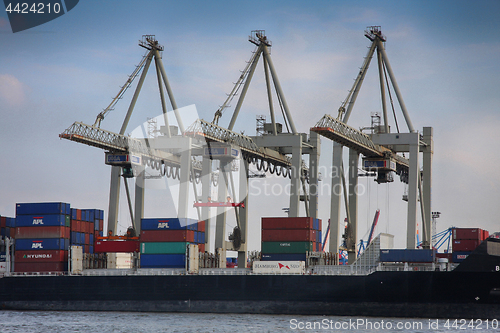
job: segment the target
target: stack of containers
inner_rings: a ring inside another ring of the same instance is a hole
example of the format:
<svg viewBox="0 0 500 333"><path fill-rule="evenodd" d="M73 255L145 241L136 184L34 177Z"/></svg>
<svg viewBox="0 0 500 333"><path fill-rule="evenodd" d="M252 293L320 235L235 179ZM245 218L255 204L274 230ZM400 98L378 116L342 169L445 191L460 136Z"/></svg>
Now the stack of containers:
<svg viewBox="0 0 500 333"><path fill-rule="evenodd" d="M143 268L184 268L186 264L186 249L188 244L195 244L204 243L205 233L198 230L199 221L194 219L182 218L143 218L141 222L140 249L141 254L140 265Z"/></svg>
<svg viewBox="0 0 500 333"><path fill-rule="evenodd" d="M475 250L480 243L484 240L489 237L489 232L485 230L478 228L455 228L452 233L453 237L453 242L452 246L453 254L453 262L457 263L463 261L471 252Z"/></svg>
<svg viewBox="0 0 500 333"><path fill-rule="evenodd" d="M94 243L98 236L102 236L103 232L103 219L104 211L96 209L71 209L71 245L83 246L83 253L94 253Z"/></svg>
<svg viewBox="0 0 500 333"><path fill-rule="evenodd" d="M0 240L4 240L6 237L13 238L14 238L15 234L15 218L0 216ZM6 250L5 245L0 245L0 271L5 271L6 269Z"/></svg>
<svg viewBox="0 0 500 333"><path fill-rule="evenodd" d="M14 236L13 228L15 227L15 218L0 216L0 238L3 238L8 237L13 238Z"/></svg>
<svg viewBox="0 0 500 333"><path fill-rule="evenodd" d="M68 267L68 254L70 231L70 206L68 203L56 202L49 202L45 203L20 203L16 204L15 252L14 267L14 272L44 272L67 271Z"/></svg>
<svg viewBox="0 0 500 333"><path fill-rule="evenodd" d="M261 249L263 261L306 261L306 252L318 251L321 241L321 220L310 217L297 217L293 218L281 217L275 218L262 218L262 245Z"/></svg>

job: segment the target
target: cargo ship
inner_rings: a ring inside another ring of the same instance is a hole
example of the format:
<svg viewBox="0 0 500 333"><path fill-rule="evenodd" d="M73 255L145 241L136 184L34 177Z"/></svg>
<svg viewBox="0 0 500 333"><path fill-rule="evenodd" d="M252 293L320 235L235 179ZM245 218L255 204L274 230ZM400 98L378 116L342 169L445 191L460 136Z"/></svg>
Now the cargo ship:
<svg viewBox="0 0 500 333"><path fill-rule="evenodd" d="M4 272L0 280L0 308L7 310L107 311L192 312L315 315L445 318L461 318L498 320L500 315L500 232L489 235L464 259L456 256L452 261L437 257L434 250L406 250L384 249L391 239L391 235L379 234L352 265L330 265L322 259L321 252L291 249L292 252L303 251L303 257L283 258L286 253L281 254L282 261L274 254L260 256L249 268L227 268L205 267L198 262L196 271L185 261L190 255L189 243L194 247L194 231L199 226L188 221L164 220L144 219L141 226L152 229L165 222L177 230L143 231L145 236L137 250L146 258L148 251L165 253L160 248L168 245L168 252L177 252L177 264L173 258L167 263L145 258L143 266L131 263L128 269L95 268L76 271L67 267L75 264L76 260L68 260L68 251L64 248L65 239L76 245L76 236L67 238L64 232L51 242L22 238L35 234L50 236L54 228L41 223L67 225L68 218L37 212L36 226L25 226L27 219L21 214L15 217L24 226L12 228L20 238L16 239L16 252L26 253L24 242L39 244L58 250L32 249L30 253L40 253L29 263L24 263L19 254L9 255L20 261L14 263L14 272ZM294 228L305 226L301 231L311 233L318 226L313 219L299 218L292 223ZM71 217L89 219L91 210L73 210L69 217L69 227L80 228ZM263 227L279 228L277 223L287 218L263 218ZM467 229L467 236L455 232L455 237L475 237L481 229ZM44 254L59 251L60 259L44 260ZM187 236L187 242L150 242L165 239L178 240ZM296 247L298 242L280 242L276 246ZM94 211L97 223L91 225L99 229L100 212ZM122 244L136 241L120 239L113 242ZM42 261L53 261L48 268L43 268ZM273 244L265 244L262 249L272 249ZM61 203L48 205L68 207ZM204 254L196 252L201 261ZM70 246L82 249L86 246ZM25 269L25 265L31 265L31 269Z"/></svg>

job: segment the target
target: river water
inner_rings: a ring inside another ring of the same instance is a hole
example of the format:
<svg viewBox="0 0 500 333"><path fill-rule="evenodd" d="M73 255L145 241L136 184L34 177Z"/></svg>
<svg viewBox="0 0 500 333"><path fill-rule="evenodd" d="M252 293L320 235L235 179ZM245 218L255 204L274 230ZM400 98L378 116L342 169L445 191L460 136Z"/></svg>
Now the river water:
<svg viewBox="0 0 500 333"><path fill-rule="evenodd" d="M432 332L500 332L500 323L496 320L491 321L479 320L457 320L415 319L392 318L316 316L306 316L235 314L138 313L120 312L81 312L9 311L0 311L0 332L4 333L11 332L29 333L34 332L90 332L94 333L117 332L222 332L354 332L407 332L411 333Z"/></svg>

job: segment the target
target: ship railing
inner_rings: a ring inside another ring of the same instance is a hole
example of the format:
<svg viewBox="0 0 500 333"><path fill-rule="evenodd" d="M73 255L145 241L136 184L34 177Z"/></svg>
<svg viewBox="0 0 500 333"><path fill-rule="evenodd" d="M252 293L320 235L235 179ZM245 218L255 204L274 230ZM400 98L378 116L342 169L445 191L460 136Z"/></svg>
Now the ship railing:
<svg viewBox="0 0 500 333"><path fill-rule="evenodd" d="M400 263L380 263L376 270L379 271L434 271L440 267L434 263Z"/></svg>
<svg viewBox="0 0 500 333"><path fill-rule="evenodd" d="M248 268L200 268L199 271L199 275L246 275L250 274L251 270Z"/></svg>
<svg viewBox="0 0 500 333"><path fill-rule="evenodd" d="M140 269L87 269L82 271L81 275L86 276L119 276L142 275L182 275L186 274L186 270L182 268L176 269L169 269L165 268L165 269L160 268L156 269L154 268L146 269L142 268Z"/></svg>
<svg viewBox="0 0 500 333"><path fill-rule="evenodd" d="M39 277L45 276L43 277L50 276L59 276L66 275L70 274L67 272L55 271L53 272L15 272L3 273L0 277L9 277L7 276L16 277L32 277L41 276Z"/></svg>
<svg viewBox="0 0 500 333"><path fill-rule="evenodd" d="M311 267L310 272L315 275L367 275L377 270L377 266L369 266L347 265L318 265Z"/></svg>

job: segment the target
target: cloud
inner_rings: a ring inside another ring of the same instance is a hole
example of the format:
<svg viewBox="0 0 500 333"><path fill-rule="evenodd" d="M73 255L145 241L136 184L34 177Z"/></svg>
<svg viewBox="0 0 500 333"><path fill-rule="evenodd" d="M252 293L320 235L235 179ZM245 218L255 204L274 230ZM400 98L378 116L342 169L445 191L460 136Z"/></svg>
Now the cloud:
<svg viewBox="0 0 500 333"><path fill-rule="evenodd" d="M21 106L24 102L26 98L25 91L26 89L23 83L18 80L15 76L8 74L0 74L0 99L7 103L10 106Z"/></svg>

